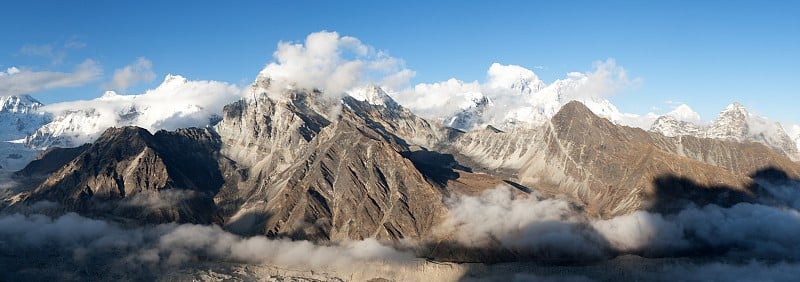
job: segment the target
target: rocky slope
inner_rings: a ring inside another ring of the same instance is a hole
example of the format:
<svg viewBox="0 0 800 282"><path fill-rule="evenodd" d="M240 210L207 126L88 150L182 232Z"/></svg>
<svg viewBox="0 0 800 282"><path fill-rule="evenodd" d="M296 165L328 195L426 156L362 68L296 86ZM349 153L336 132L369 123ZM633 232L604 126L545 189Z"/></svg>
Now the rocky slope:
<svg viewBox="0 0 800 282"><path fill-rule="evenodd" d="M62 167L55 171L25 198L25 203L32 204L42 200L56 201L65 209L94 214L110 214L144 222L184 222L211 223L214 210L212 198L216 193L223 180L218 168L216 158L219 141L214 133L203 129L184 129L173 132L161 131L153 135L143 129L134 127L109 128L91 145ZM63 161L63 154L47 154L39 161L51 163ZM34 162L20 173L35 171L39 162Z"/></svg>
<svg viewBox="0 0 800 282"><path fill-rule="evenodd" d="M629 213L639 209L654 209L658 211L668 211L684 200L703 204L711 202L727 205L753 197L753 182L749 176L761 169L776 168L784 171L793 177L800 175L800 166L759 144L734 142L692 137L669 137L639 129L615 125L608 120L595 115L579 102L569 102L546 124L537 129L503 132L489 129L470 132L461 137L455 145L464 155L480 165L483 170L490 172L505 171L523 185L534 187L551 195L565 195L585 205L587 211L595 216L610 217ZM663 199L673 199L672 203Z"/></svg>
<svg viewBox="0 0 800 282"><path fill-rule="evenodd" d="M427 170L419 168L414 157L425 153L423 148L411 144L429 143L439 135L428 123L400 107L376 88L369 89L363 101L349 97L339 100L327 98L317 91L291 91L280 97L271 97L255 88L257 98L252 101L241 101L225 107L223 120L215 127L225 144L222 151L236 168L235 181L229 182L217 196L216 201L222 209L226 228L245 234L263 234L317 240L333 240L375 238L386 239L421 238L429 234L444 209L441 186L437 184ZM333 114L325 109L341 105L340 112ZM269 81L262 81L261 89L268 88Z"/></svg>

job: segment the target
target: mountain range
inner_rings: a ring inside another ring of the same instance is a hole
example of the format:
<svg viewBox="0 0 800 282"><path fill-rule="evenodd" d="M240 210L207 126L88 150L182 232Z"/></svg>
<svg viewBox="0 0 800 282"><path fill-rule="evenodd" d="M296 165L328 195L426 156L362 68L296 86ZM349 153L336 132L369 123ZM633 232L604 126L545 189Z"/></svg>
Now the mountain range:
<svg viewBox="0 0 800 282"><path fill-rule="evenodd" d="M688 121L697 116L687 106L657 119L649 131L619 124L614 118L623 116L606 99L563 99L562 82L547 88L529 79L512 80L511 87L524 99L548 102L528 114L537 116L522 123L513 111L495 126L495 117L486 115L494 105L490 98L474 95L473 102L455 117L436 121L425 120L395 101L383 88L371 84L341 97L315 89L274 87L269 77L259 76L243 96L223 107L219 113L200 107L175 106L155 120L145 101L151 93L136 96L104 95L92 105L114 105L113 107L64 110L55 115L36 111L43 106L28 96L4 98L3 117L21 125L5 131L23 150L38 152L32 148L49 148L12 176L23 187L5 198L2 206L9 212L43 203L55 203L54 212L77 212L87 216L108 218L133 224L178 223L214 224L236 234L326 242L374 238L385 242L420 241L428 244L422 255L445 260L484 261L520 256L519 250L461 252L455 234L440 231L452 206L447 203L455 195L479 195L497 187L510 187L518 197L560 198L592 218L607 219L644 211L672 214L688 206L718 205L725 207L769 198L759 181L800 178L796 144L780 125L751 114L738 103L727 107L711 125L704 126ZM175 116L190 116L196 127L151 131ZM170 75L158 89L180 89L190 82ZM103 128L110 117L113 127Z"/></svg>

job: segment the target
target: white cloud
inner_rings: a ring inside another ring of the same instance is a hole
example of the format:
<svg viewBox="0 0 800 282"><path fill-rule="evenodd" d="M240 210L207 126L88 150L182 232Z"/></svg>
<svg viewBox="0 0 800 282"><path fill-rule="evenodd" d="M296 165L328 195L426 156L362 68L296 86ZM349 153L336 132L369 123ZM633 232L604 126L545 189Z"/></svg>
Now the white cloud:
<svg viewBox="0 0 800 282"><path fill-rule="evenodd" d="M680 104L671 111L664 115L673 117L677 120L689 122L696 124L700 124L703 123L701 116L690 107L686 104Z"/></svg>
<svg viewBox="0 0 800 282"><path fill-rule="evenodd" d="M74 72L35 71L13 67L8 69L5 73L0 72L0 95L11 95L28 94L58 88L73 87L80 86L97 79L101 73L101 69L93 60L87 60L75 67Z"/></svg>
<svg viewBox="0 0 800 282"><path fill-rule="evenodd" d="M73 49L80 49L86 47L87 45L86 43L80 40L79 40L77 36L71 36L64 44L64 48Z"/></svg>
<svg viewBox="0 0 800 282"><path fill-rule="evenodd" d="M306 241L293 241L286 239L269 239L263 236L243 237L227 232L215 225L208 226L189 224L165 224L136 228L124 228L112 222L87 218L74 213L68 213L58 217L51 217L39 214L26 215L14 214L0 216L0 251L6 252L35 253L43 248L51 252L64 252L73 255L71 263L93 265L88 259L94 257L102 258L97 263L115 263L131 264L131 269L142 267L173 269L178 266L204 259L227 262L252 263L266 263L283 266L325 267L329 266L352 269L361 263L373 261L402 262L409 261L413 256L384 245L373 239L358 241L345 241L323 246Z"/></svg>
<svg viewBox="0 0 800 282"><path fill-rule="evenodd" d="M530 70L517 65L502 65L494 62L490 67L487 73L488 75L488 79L487 83L489 87L496 88L509 88L509 87L519 83L525 83L532 82L533 85L543 87L544 84L534 72ZM539 89L535 89L537 92Z"/></svg>
<svg viewBox="0 0 800 282"><path fill-rule="evenodd" d="M66 56L66 51L56 49L52 44L37 45L35 44L26 44L21 47L19 51L20 54L30 56L47 58L50 59L53 64L60 64Z"/></svg>
<svg viewBox="0 0 800 282"><path fill-rule="evenodd" d="M469 99L482 94L482 87L477 81L471 82L465 82L452 78L446 81L427 84L418 84L411 89L407 89L393 95L393 98L399 102L403 106L413 110L417 114L426 118L434 118L445 116L459 111Z"/></svg>
<svg viewBox="0 0 800 282"><path fill-rule="evenodd" d="M556 253L562 256L586 258L620 253L653 256L672 256L686 254L713 253L737 258L800 259L800 239L796 235L800 230L800 222L798 182L783 184L788 186L765 186L766 191L779 202L741 203L728 208L712 205L701 207L690 206L675 214L665 215L643 211L608 219L592 219L573 206L562 200L540 198L534 195L525 196L513 193L511 188L501 186L476 196L456 196L448 200L449 210L445 221L439 228L439 232L452 235L457 241L469 246L488 246L495 241L506 247L519 251L540 252L545 250L544 255Z"/></svg>
<svg viewBox="0 0 800 282"><path fill-rule="evenodd" d="M131 86L141 82L150 82L155 78L155 74L152 69L152 62L143 57L139 57L135 62L120 69L116 69L112 79L106 86L111 89L118 90L124 90Z"/></svg>
<svg viewBox="0 0 800 282"><path fill-rule="evenodd" d="M282 89L288 87L315 88L323 90L329 95L336 97L343 95L345 91L366 83L384 81L389 82L391 87L399 87L415 74L404 68L402 60L391 57L383 51L376 51L373 47L362 44L357 38L346 36L341 36L337 33L323 31L310 34L303 43L280 42L277 49L273 55L275 61L269 64L261 71L260 76L269 77L274 85Z"/></svg>
<svg viewBox="0 0 800 282"><path fill-rule="evenodd" d="M573 100L581 101L597 114L626 125L647 123L647 117L622 113L606 99L623 89L637 85L640 80L629 78L625 69L617 65L613 59L594 63L592 71L584 73L578 72L568 73L564 79L560 79L548 84L541 80L533 71L517 65L492 64L487 71L487 78L485 82L464 82L454 78L443 82L416 85L413 89L407 89L394 94L393 98L416 113L426 118L440 120L450 117L473 105L476 97L487 97L492 101L491 106L486 107L481 113L482 118L473 120L487 123L503 129L509 129L520 126L534 126L542 123L551 117L566 103ZM475 124L472 126L481 126L485 124Z"/></svg>
<svg viewBox="0 0 800 282"><path fill-rule="evenodd" d="M242 98L243 90L234 85L216 81L191 81L181 76L167 75L161 85L142 94L134 95L118 95L112 91L108 91L101 97L87 101L71 101L44 106L42 110L53 114L55 118L53 122L44 126L42 130L49 131L55 135L73 139L75 145L92 141L109 127L118 126L135 125L153 132L161 129L170 130L188 127L201 127L209 124L209 119L215 115L220 115L224 105Z"/></svg>

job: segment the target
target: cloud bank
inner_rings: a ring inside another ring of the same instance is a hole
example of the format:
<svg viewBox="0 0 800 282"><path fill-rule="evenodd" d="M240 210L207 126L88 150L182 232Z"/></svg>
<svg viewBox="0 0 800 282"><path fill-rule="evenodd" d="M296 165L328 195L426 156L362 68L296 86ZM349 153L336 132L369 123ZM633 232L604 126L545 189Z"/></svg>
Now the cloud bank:
<svg viewBox="0 0 800 282"><path fill-rule="evenodd" d="M47 277L46 272L59 270L65 264L75 268L63 270L67 272L88 268L97 269L111 268L110 273L158 275L200 262L269 264L290 267L298 266L319 268L334 267L342 269L352 269L365 262L378 261L401 263L413 259L411 255L383 245L374 240L352 241L325 246L317 245L306 241L274 240L261 236L242 237L226 232L217 226L165 224L145 227L127 228L101 220L86 218L72 212L61 216L53 217L37 214L29 215L15 214L0 216L0 259L12 267L16 264L44 263L51 259L52 268L42 271L39 277ZM21 260L10 260L5 254L26 253L30 254ZM0 273L1 277L14 277L13 272L21 269L3 269L10 272ZM53 260L54 256L63 258Z"/></svg>
<svg viewBox="0 0 800 282"><path fill-rule="evenodd" d="M786 201L774 206L769 203L741 203L728 208L712 205L701 207L689 207L675 214L665 215L641 211L605 220L590 219L576 208L563 200L539 198L535 195L527 196L512 193L511 187L499 187L477 196L457 196L449 200L448 204L450 208L447 219L441 227L440 232L454 235L457 241L468 246L490 246L495 242L510 249L529 252L536 256L549 256L556 255L569 258L599 258L622 254L632 254L656 257L664 257L702 254L747 259L756 258L778 260L800 260L800 239L795 235L800 233L800 213L797 209L800 184L792 183L792 192L787 192L784 186L772 186L768 188L774 196Z"/></svg>

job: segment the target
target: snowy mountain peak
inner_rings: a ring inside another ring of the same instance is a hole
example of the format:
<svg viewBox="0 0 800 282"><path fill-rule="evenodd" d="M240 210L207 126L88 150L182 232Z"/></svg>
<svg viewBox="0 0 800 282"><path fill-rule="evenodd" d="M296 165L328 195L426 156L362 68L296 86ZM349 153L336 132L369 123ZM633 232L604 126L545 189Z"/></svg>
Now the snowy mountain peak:
<svg viewBox="0 0 800 282"><path fill-rule="evenodd" d="M700 123L702 120L699 114L696 112L689 106L685 104L681 104L673 110L666 114L665 116L669 116L677 120L682 121L696 123Z"/></svg>
<svg viewBox="0 0 800 282"><path fill-rule="evenodd" d="M400 106L397 102L392 99L382 88L374 84L370 84L366 86L349 92L348 93L350 96L358 100L366 102L373 105L379 105L384 106L388 108L399 108Z"/></svg>
<svg viewBox="0 0 800 282"><path fill-rule="evenodd" d="M460 105L461 111L452 116L445 119L443 123L447 126L461 130L468 131L484 123L483 115L487 108L493 106L492 100L480 93L467 93L465 96L465 101Z"/></svg>
<svg viewBox="0 0 800 282"><path fill-rule="evenodd" d="M29 95L13 95L9 96L0 96L0 112L5 113L14 113L23 114L32 113L42 106L43 104Z"/></svg>
<svg viewBox="0 0 800 282"><path fill-rule="evenodd" d="M186 84L188 81L186 78L180 75L167 74L161 85L158 86L159 88L167 86L174 86Z"/></svg>
<svg viewBox="0 0 800 282"><path fill-rule="evenodd" d="M104 99L111 98L118 96L118 95L115 91L111 90L107 90L109 91L105 91L101 98L106 98Z"/></svg>
<svg viewBox="0 0 800 282"><path fill-rule="evenodd" d="M668 114L657 118L650 128L650 131L660 133L663 135L671 137L686 135L695 136L703 136L703 128L702 128L691 122L678 119L672 115Z"/></svg>
<svg viewBox="0 0 800 282"><path fill-rule="evenodd" d="M726 117L747 118L749 115L749 111L741 104L737 102L734 102L726 107L721 113L720 111L720 117Z"/></svg>
<svg viewBox="0 0 800 282"><path fill-rule="evenodd" d="M517 65L502 65L497 63L493 63L488 70L489 82L489 86L493 88L510 88L522 94L531 94L543 89L546 85L533 71Z"/></svg>
<svg viewBox="0 0 800 282"><path fill-rule="evenodd" d="M749 126L750 122L750 114L742 105L737 102L729 105L720 113L716 120L712 123L707 133L707 137L721 139L744 140L750 132Z"/></svg>

